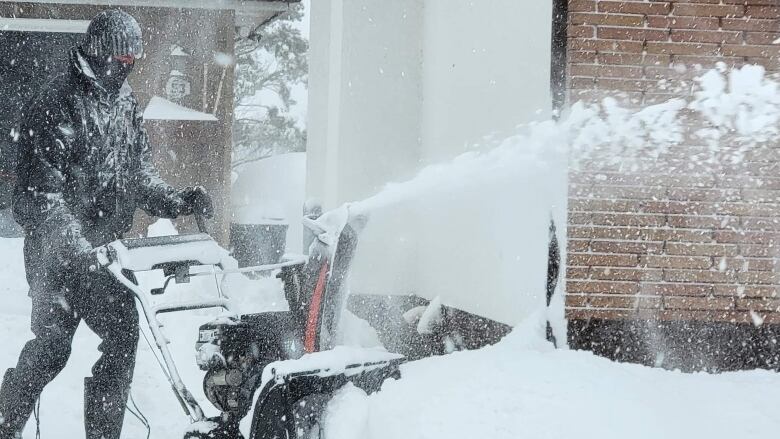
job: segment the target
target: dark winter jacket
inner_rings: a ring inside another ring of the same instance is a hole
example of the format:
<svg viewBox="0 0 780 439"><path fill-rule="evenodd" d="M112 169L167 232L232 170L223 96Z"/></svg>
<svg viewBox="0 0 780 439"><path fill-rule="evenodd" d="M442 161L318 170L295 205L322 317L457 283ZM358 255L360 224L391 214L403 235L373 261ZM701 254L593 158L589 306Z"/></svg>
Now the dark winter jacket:
<svg viewBox="0 0 780 439"><path fill-rule="evenodd" d="M118 94L111 94L100 86L85 59L74 49L71 54L69 71L53 78L23 112L18 138L19 158L13 208L16 221L26 230L28 238L44 241L25 250L42 253L34 256L26 253L27 260L38 258L48 267L66 266L95 246L104 244L120 237L131 228L134 213L138 207L154 216L172 218L180 214L184 204L174 189L161 180L151 161L149 140L143 125L139 106L129 86L125 84Z"/></svg>

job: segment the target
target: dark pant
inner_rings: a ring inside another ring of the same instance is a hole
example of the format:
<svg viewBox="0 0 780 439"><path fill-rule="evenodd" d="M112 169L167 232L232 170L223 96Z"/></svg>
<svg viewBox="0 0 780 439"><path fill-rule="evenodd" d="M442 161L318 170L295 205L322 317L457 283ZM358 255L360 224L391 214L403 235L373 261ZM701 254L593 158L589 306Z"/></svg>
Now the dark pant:
<svg viewBox="0 0 780 439"><path fill-rule="evenodd" d="M133 374L138 336L138 316L132 294L105 271L75 276L71 273L63 282L49 283L50 276L27 272L31 286L32 310L31 328L35 338L27 342L20 355L16 368L8 369L0 389L0 409L3 419L0 429L0 438L12 437L23 429L42 390L65 366L71 351L72 339L81 319L103 340L98 349L103 353L92 369L92 378L85 379L85 421L88 438L119 438L125 406Z"/></svg>

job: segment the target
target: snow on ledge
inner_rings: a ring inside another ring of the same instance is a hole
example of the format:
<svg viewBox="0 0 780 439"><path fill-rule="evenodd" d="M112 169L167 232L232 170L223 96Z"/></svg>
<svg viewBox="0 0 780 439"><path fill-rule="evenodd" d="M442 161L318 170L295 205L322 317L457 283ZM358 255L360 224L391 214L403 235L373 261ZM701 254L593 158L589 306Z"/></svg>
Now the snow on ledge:
<svg viewBox="0 0 780 439"><path fill-rule="evenodd" d="M197 121L217 121L218 119L212 114L202 112L187 108L158 96L153 96L144 111L143 116L145 120L174 120Z"/></svg>

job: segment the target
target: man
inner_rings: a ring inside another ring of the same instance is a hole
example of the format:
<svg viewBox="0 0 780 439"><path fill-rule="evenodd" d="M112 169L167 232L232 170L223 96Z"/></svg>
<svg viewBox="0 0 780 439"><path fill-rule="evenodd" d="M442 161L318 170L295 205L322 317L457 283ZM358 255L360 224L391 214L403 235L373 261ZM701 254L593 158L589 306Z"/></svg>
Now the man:
<svg viewBox="0 0 780 439"><path fill-rule="evenodd" d="M25 231L24 255L33 306L31 327L35 337L24 346L16 367L6 371L0 391L0 438L19 437L42 390L63 369L70 354L72 337L81 319L103 340L99 347L102 355L92 368L92 377L85 379L85 425L87 438L119 438L134 368L138 334L138 318L132 294L105 272L97 269L93 249L120 237L131 228L134 211L139 207L154 216L169 218L196 213L210 216L213 212L211 200L201 187L177 191L161 180L151 163L150 147L136 99L125 81L143 51L141 28L133 17L119 10L110 10L98 14L90 24L85 37L70 53L69 70L51 80L23 112L19 140L18 182L14 194L14 215Z"/></svg>

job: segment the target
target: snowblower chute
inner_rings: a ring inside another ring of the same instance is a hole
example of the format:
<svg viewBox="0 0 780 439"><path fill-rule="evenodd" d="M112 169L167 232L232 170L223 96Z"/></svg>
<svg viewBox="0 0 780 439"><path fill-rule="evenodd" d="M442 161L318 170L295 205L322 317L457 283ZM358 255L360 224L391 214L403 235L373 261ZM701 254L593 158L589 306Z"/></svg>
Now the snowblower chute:
<svg viewBox="0 0 780 439"><path fill-rule="evenodd" d="M108 245L101 254L102 263L135 294L162 357L165 374L182 406L193 422L184 438L244 438L238 427L240 421L254 408L249 439L280 438L322 438L319 418L333 392L349 382L369 393L377 390L387 377L399 377L399 366L404 360L403 356L373 349L334 347L334 340L347 294L345 283L364 218L351 218L347 206L316 219L306 218L303 223L317 236L310 248L308 257L287 257L281 264L225 270L226 253L206 234L118 241ZM196 348L198 365L205 373L203 389L207 397L220 412L219 416L206 419L203 411L178 375L157 315L164 312L175 312L214 307L230 310L230 298L218 287L215 299L150 306L150 294L164 294L165 287L144 292L135 281L134 271L162 269L167 278L179 282L203 273L190 273L189 267L209 264L219 286L219 277L232 272L252 272L278 270L290 310L221 317L200 327Z"/></svg>

